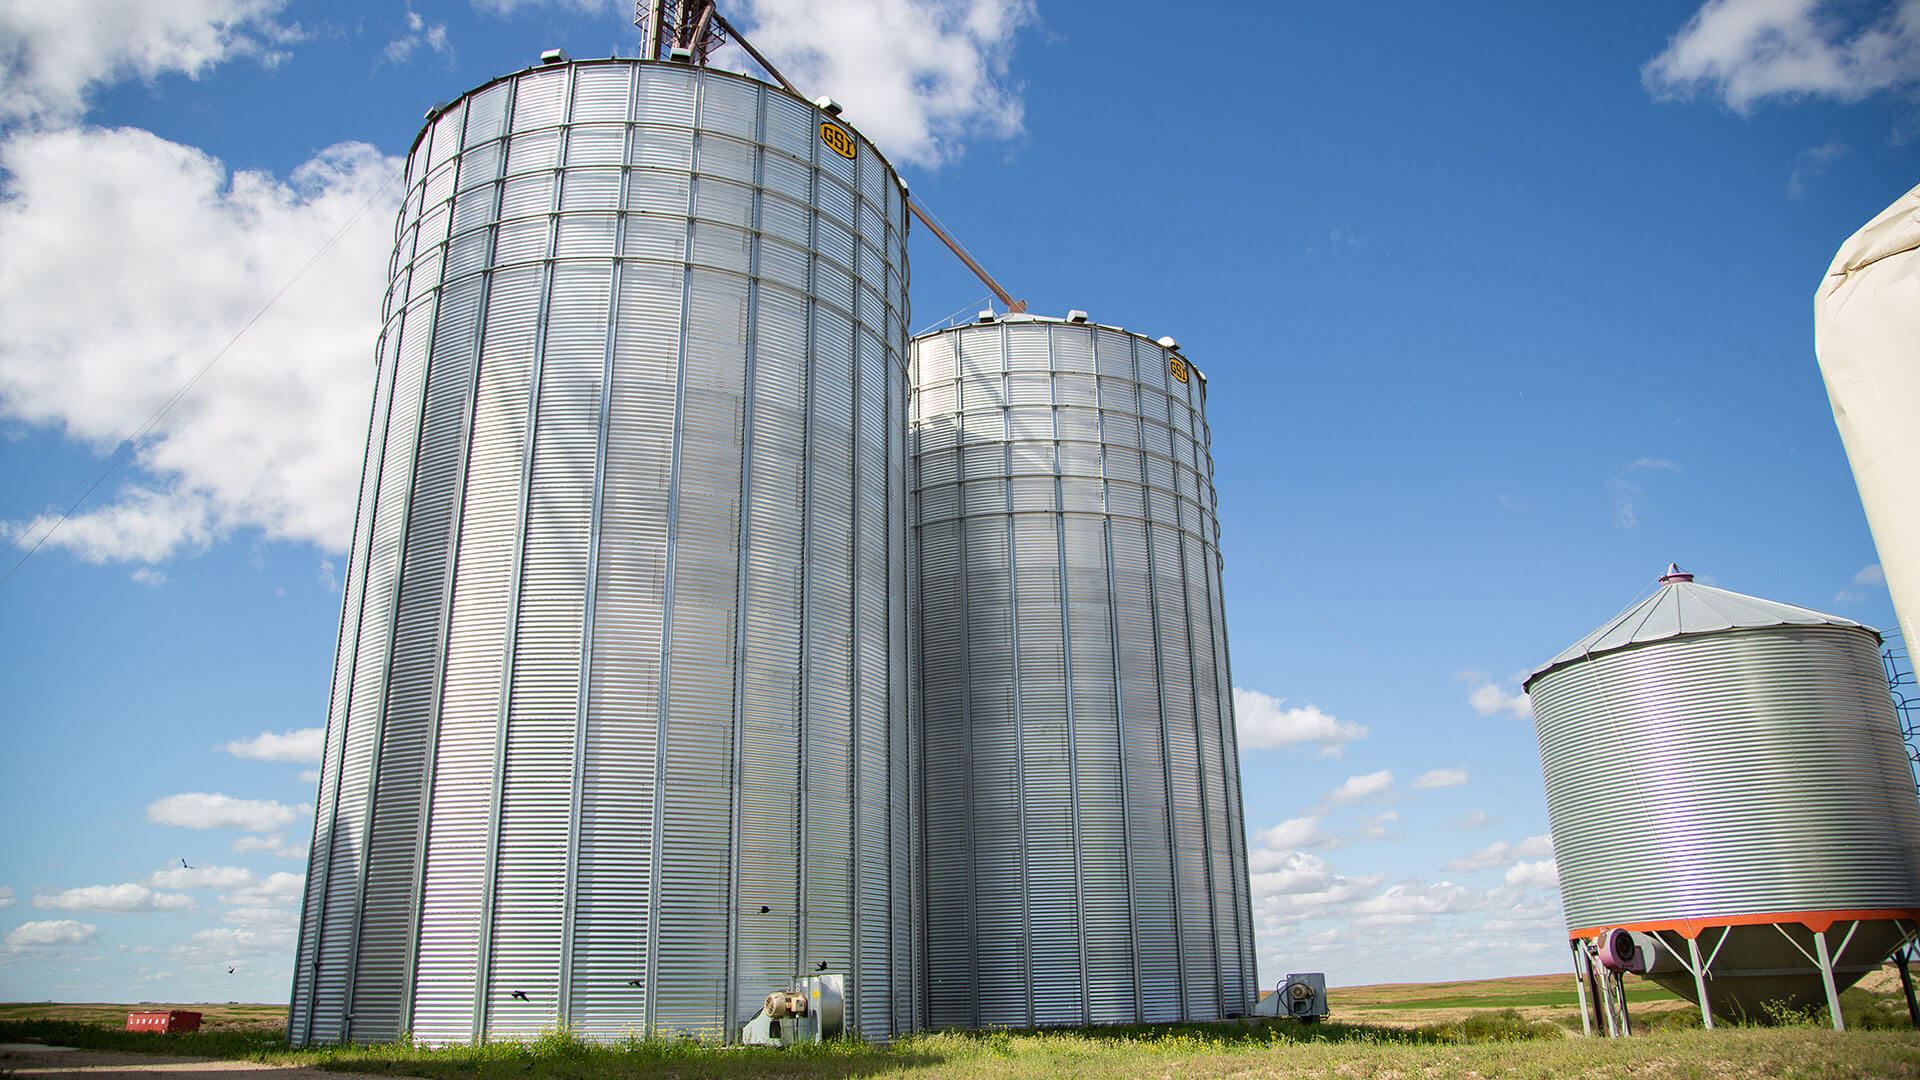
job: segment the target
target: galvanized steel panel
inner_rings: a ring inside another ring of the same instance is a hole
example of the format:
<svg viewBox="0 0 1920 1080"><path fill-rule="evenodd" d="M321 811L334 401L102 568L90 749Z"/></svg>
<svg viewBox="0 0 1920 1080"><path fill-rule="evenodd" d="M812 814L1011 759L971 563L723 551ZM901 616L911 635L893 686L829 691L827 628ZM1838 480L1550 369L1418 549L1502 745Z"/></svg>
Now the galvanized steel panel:
<svg viewBox="0 0 1920 1080"><path fill-rule="evenodd" d="M1571 931L1638 922L1791 912L1920 909L1920 805L1872 630L1848 625L1780 625L1686 635L1610 651L1552 669L1530 683L1566 917Z"/></svg>
<svg viewBox="0 0 1920 1080"><path fill-rule="evenodd" d="M928 334L912 342L914 469L912 499L922 725L925 920L928 1020L937 1027L1221 1018L1246 1012L1252 1002L1253 943L1229 689L1216 537L1179 504L1197 498L1207 433L1159 345L1122 331L1019 315Z"/></svg>
<svg viewBox="0 0 1920 1080"><path fill-rule="evenodd" d="M608 61L533 68L498 80L434 115L410 159L348 586L289 1030L297 1042L413 1037L429 1044L531 1035L562 1023L588 1038L679 1033L729 1039L766 993L821 962L850 976L853 1034L882 1039L914 1027L907 707L904 223L893 174L864 141L852 162L820 143L818 110L749 79L688 65Z"/></svg>

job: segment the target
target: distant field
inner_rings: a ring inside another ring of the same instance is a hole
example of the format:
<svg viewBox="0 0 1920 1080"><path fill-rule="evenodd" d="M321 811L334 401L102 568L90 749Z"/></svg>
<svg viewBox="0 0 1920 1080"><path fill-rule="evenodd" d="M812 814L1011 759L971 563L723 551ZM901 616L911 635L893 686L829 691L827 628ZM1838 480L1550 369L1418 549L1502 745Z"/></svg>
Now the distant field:
<svg viewBox="0 0 1920 1080"><path fill-rule="evenodd" d="M232 1003L220 1004L164 1003L120 1004L96 1003L0 1003L0 1022L35 1020L69 1021L123 1029L128 1012L179 1010L202 1012L203 1029L210 1031L249 1029L265 1029L276 1033L284 1030L287 1008L286 1004L254 1004Z"/></svg>
<svg viewBox="0 0 1920 1080"><path fill-rule="evenodd" d="M1400 1027L1417 1027L1457 1020L1481 1011L1513 1009L1526 1019L1560 1021L1578 1029L1579 994L1570 973L1497 979L1423 984L1388 984L1328 989L1332 1019ZM1692 1004L1653 983L1629 979L1627 995L1632 1015L1650 1017L1679 1010L1693 1010Z"/></svg>

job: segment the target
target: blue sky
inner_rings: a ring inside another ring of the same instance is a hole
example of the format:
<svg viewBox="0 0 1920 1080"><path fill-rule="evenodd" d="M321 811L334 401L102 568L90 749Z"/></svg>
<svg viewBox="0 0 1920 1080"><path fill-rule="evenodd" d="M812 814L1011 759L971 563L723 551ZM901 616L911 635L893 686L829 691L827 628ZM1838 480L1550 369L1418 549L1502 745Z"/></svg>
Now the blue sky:
<svg viewBox="0 0 1920 1080"><path fill-rule="evenodd" d="M1920 1L1712 0L1613 6L1233 3L1176 26L1163 5L1062 0L741 0L726 9L807 93L833 95L955 233L1031 309L1175 336L1208 377L1263 980L1320 969L1337 985L1562 971L1566 954L1535 746L1519 677L1640 595L1671 559L1721 586L1892 626L1893 614L1812 353L1811 295L1840 241L1920 179ZM636 50L626 5L580 0L417 3L196 0L124 8L107 0L19 0L0 9L0 514L18 544L0 561L1 817L0 1000L285 1000L382 283L395 196L387 182L428 108L558 45L580 58ZM987 291L921 229L912 246L914 329L979 309ZM49 538L46 530L119 447L215 356L218 360Z"/></svg>

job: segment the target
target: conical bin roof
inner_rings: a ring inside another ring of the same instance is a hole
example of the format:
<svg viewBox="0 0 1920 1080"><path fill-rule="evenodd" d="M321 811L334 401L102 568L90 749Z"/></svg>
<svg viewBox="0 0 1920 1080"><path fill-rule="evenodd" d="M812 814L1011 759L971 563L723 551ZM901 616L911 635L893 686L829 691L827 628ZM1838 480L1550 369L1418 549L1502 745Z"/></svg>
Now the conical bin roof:
<svg viewBox="0 0 1920 1080"><path fill-rule="evenodd" d="M1878 636L1874 629L1849 619L1793 605L1758 598L1694 582L1693 575L1670 563L1660 589L1583 637L1532 672L1525 685L1529 686L1548 671L1592 656L1647 643L1687 636L1783 626L1829 626L1856 628Z"/></svg>

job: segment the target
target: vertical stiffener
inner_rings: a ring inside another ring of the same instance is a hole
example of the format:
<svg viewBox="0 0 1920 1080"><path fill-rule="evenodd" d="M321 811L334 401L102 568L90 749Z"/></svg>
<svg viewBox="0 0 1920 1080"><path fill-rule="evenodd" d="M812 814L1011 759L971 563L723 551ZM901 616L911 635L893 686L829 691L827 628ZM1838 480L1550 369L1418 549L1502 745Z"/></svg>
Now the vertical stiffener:
<svg viewBox="0 0 1920 1080"><path fill-rule="evenodd" d="M435 1043L533 1035L561 1024L586 1037L684 1033L731 1040L771 988L819 968L847 976L850 1034L882 1038L910 1027L906 552L905 209L896 175L868 142L803 100L743 77L683 64L615 60L547 65L500 78L435 111L408 158L329 716L288 1030L295 1043L413 1038Z"/></svg>
<svg viewBox="0 0 1920 1080"><path fill-rule="evenodd" d="M1171 343L1073 321L1014 315L925 335L912 341L914 476L913 524L919 625L925 878L924 956L929 1023L959 1027L1211 1019L1248 1012L1255 992L1253 941L1203 379Z"/></svg>

